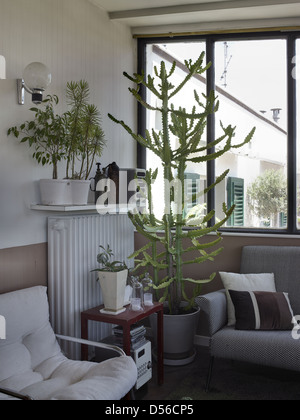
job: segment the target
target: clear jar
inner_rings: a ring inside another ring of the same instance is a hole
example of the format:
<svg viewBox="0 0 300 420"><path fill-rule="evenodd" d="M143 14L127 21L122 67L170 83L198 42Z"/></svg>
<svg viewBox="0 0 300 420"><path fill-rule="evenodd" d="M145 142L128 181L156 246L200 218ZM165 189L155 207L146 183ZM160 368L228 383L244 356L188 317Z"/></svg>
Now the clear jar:
<svg viewBox="0 0 300 420"><path fill-rule="evenodd" d="M150 277L150 273L146 273L144 278L142 282L143 286L144 300L144 306L153 306L153 283Z"/></svg>
<svg viewBox="0 0 300 420"><path fill-rule="evenodd" d="M132 289L133 287L131 302L131 310L134 311L139 311L143 310L144 305L144 301L143 286L139 281L140 280L136 277L132 277Z"/></svg>

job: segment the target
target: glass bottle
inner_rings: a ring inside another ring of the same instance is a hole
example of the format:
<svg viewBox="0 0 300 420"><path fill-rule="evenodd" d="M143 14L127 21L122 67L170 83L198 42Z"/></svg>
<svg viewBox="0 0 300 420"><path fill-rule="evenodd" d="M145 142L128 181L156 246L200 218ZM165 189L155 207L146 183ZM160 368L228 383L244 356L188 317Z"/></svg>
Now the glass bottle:
<svg viewBox="0 0 300 420"><path fill-rule="evenodd" d="M143 286L139 281L138 277L132 277L132 289L133 287L131 302L131 310L134 311L139 311L143 310L144 302L143 290Z"/></svg>
<svg viewBox="0 0 300 420"><path fill-rule="evenodd" d="M144 305L147 306L153 306L153 283L150 277L150 274L146 272L145 277L142 282L143 286L144 300Z"/></svg>

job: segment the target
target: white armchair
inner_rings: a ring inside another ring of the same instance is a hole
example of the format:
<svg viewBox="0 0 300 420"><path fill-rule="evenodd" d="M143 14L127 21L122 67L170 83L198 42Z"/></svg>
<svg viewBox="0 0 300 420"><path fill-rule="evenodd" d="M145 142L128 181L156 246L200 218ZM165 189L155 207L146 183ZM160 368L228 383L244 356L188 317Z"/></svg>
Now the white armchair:
<svg viewBox="0 0 300 420"><path fill-rule="evenodd" d="M117 352L119 357L99 363L69 360L62 353L49 321L49 308L47 296L47 289L43 287L36 287L0 295L0 314L6 318L6 340L0 340L0 400L14 398L21 398L25 395L27 399L42 400L119 400L126 396L134 386L137 380L137 368L132 358L125 356L122 350L111 346L74 339L78 342L108 348ZM74 340L68 337L57 336L61 339Z"/></svg>

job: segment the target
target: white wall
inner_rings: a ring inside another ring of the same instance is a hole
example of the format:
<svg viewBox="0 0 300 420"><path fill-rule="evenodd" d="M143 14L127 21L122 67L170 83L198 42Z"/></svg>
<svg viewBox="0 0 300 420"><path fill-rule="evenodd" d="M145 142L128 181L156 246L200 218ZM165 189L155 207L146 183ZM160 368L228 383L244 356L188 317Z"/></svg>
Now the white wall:
<svg viewBox="0 0 300 420"><path fill-rule="evenodd" d="M30 96L26 94L26 106L17 105L15 79L20 78L26 65L34 61L44 62L52 71L52 83L46 93L57 94L61 100L61 110L65 107L64 92L67 81L84 79L89 82L91 93L91 101L101 109L103 126L108 144L99 162L106 165L115 160L120 167L134 167L136 163L136 144L120 127L111 122L107 116L108 112L123 119L132 127L136 127L136 106L128 91L128 81L122 76L123 70L133 74L136 64L136 44L128 28L115 22L111 23L105 13L86 0L0 0L0 54L6 58L6 80L0 80L0 249L18 246L41 243L46 241L46 222L48 214L40 213L30 210L30 204L39 201L38 179L51 177L51 168L41 168L31 157L31 152L26 145L21 144L13 137L8 138L6 134L9 127L20 123L31 117L29 109L32 105Z"/></svg>
<svg viewBox="0 0 300 420"><path fill-rule="evenodd" d="M0 79L6 79L6 62L5 57L0 55Z"/></svg>

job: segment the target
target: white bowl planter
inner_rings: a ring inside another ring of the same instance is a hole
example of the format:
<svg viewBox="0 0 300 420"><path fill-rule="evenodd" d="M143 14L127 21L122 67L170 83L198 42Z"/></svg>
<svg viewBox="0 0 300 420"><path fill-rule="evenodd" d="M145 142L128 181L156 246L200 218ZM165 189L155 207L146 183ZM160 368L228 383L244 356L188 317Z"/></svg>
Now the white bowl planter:
<svg viewBox="0 0 300 420"><path fill-rule="evenodd" d="M124 304L125 296L125 292L128 274L128 269L118 272L106 272L102 271L98 272L98 276L100 283L105 308L100 312L104 313L108 313L112 315L117 315L125 311Z"/></svg>
<svg viewBox="0 0 300 420"><path fill-rule="evenodd" d="M90 187L90 181L82 180L71 180L71 186L72 204L75 205L86 205L88 202L88 198Z"/></svg>
<svg viewBox="0 0 300 420"><path fill-rule="evenodd" d="M53 206L58 205L68 205L72 204L71 189L71 185L69 180L44 179L41 179L39 185L40 185L41 201L43 205Z"/></svg>
<svg viewBox="0 0 300 420"><path fill-rule="evenodd" d="M41 204L50 206L71 205L87 205L90 186L90 181L82 180L63 180L45 179L41 179L40 182Z"/></svg>

